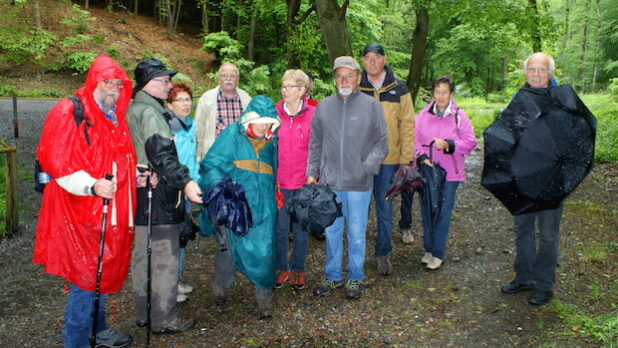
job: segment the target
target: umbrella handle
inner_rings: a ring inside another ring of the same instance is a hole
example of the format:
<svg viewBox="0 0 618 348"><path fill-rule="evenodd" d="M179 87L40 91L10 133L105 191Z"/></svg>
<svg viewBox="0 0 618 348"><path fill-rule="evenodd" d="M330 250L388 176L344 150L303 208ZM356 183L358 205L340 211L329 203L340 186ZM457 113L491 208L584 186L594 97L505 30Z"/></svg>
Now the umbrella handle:
<svg viewBox="0 0 618 348"><path fill-rule="evenodd" d="M433 139L428 145L421 145L424 147L429 147L429 159L433 164L433 146L435 142Z"/></svg>

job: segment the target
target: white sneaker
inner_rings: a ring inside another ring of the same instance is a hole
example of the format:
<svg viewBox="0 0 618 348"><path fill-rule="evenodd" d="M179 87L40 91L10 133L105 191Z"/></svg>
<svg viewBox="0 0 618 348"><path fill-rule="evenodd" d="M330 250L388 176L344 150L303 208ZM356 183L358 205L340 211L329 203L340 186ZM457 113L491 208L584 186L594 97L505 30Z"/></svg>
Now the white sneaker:
<svg viewBox="0 0 618 348"><path fill-rule="evenodd" d="M421 261L423 264L427 264L431 261L433 257L431 253L427 252L426 251L424 255L421 260Z"/></svg>
<svg viewBox="0 0 618 348"><path fill-rule="evenodd" d="M443 260L436 257L432 257L431 261L427 263L426 269L435 270L439 268L442 265L443 261Z"/></svg>
<svg viewBox="0 0 618 348"><path fill-rule="evenodd" d="M188 295L186 294L178 293L177 296L177 303L185 302L188 298Z"/></svg>
<svg viewBox="0 0 618 348"><path fill-rule="evenodd" d="M193 291L193 287L189 285L179 282L178 285L178 293L183 294L189 294Z"/></svg>
<svg viewBox="0 0 618 348"><path fill-rule="evenodd" d="M401 238L403 243L406 244L411 244L414 242L414 238L412 234L410 229L405 229L401 231Z"/></svg>

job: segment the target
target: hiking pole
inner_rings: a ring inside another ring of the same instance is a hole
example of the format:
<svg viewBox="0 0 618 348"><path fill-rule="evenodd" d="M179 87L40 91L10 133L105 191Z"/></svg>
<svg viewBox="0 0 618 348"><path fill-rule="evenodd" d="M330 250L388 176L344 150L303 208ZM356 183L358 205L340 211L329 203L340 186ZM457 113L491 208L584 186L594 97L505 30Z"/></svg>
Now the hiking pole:
<svg viewBox="0 0 618 348"><path fill-rule="evenodd" d="M96 347L96 337L98 322L98 316L100 300L100 285L102 273L102 267L106 229L106 223L108 211L109 200L104 198L103 201L102 226L102 230L100 238L99 250L97 267L97 271L94 302L93 318L91 335L90 339L91 347L94 348ZM105 174L105 180L111 181L113 179L113 175L109 174Z"/></svg>
<svg viewBox="0 0 618 348"><path fill-rule="evenodd" d="M151 281L152 283L151 274L151 265L152 243L152 186L150 182L151 175L149 174L146 179L147 180L146 184L147 190L148 203L147 212L148 216L147 223L147 295L146 299L147 303L147 313L146 326L147 332L146 343L146 347L150 348L151 324Z"/></svg>

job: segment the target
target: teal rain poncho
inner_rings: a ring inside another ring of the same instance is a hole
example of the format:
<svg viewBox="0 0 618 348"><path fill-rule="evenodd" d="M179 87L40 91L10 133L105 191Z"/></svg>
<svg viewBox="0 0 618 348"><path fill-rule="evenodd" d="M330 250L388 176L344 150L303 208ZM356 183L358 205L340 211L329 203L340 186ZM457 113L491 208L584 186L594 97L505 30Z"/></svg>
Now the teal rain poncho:
<svg viewBox="0 0 618 348"><path fill-rule="evenodd" d="M273 123L271 130L275 130L280 124L273 102L267 96L257 96L252 99L238 122L227 127L219 136L200 164L200 174L199 185L203 191L226 178L230 178L243 186L253 218L253 225L245 236L240 237L228 230L226 236L235 266L258 288L272 289L275 281L275 251L274 247L277 215L275 196L275 181L277 150L277 142L275 134L260 140L249 137L245 131L250 123ZM201 224L204 228L205 222L202 217Z"/></svg>

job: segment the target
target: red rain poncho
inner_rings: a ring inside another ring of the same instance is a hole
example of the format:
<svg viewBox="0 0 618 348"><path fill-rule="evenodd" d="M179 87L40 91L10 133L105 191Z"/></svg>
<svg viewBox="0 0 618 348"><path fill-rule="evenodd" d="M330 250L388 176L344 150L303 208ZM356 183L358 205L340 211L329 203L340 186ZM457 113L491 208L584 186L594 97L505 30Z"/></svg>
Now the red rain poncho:
<svg viewBox="0 0 618 348"><path fill-rule="evenodd" d="M84 86L75 93L82 100L84 113L89 120L91 127L84 121L77 127L74 119L73 104L70 99L61 100L51 110L46 118L36 155L43 169L55 179L83 170L95 179L103 178L109 172L119 180L114 199L110 200L100 290L104 293L119 291L127 275L130 262L130 254L133 237L133 219L135 212L136 158L127 124L124 117L132 94L132 83L118 64L109 57L103 55L96 58L89 69ZM52 180L45 188L36 233L33 263L44 265L45 272L57 275L85 290L95 291L96 278L101 229L103 199L95 196L79 196L69 193ZM117 126L107 119L94 100L93 93L98 83L110 79L123 79L124 85L117 102L115 112L118 122ZM90 145L86 143L83 127L87 127Z"/></svg>

